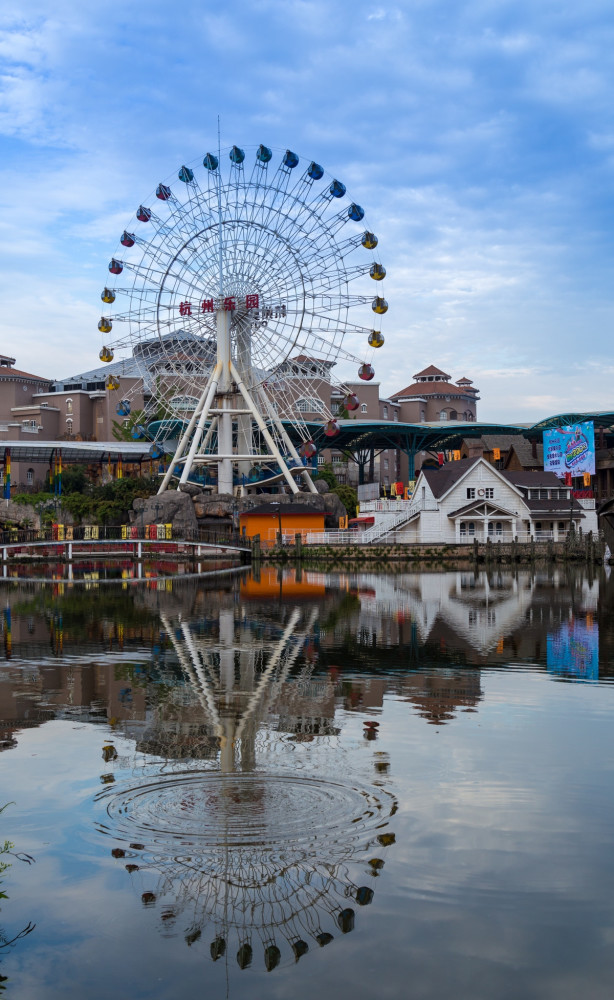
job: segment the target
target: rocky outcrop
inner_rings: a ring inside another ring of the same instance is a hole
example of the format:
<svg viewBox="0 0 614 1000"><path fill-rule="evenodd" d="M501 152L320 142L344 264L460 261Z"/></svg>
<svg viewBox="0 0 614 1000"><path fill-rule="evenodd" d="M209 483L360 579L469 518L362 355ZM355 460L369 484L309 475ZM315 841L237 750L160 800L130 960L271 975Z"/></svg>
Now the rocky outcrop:
<svg viewBox="0 0 614 1000"><path fill-rule="evenodd" d="M229 494L211 494L203 492L197 485L186 484L179 490L170 490L160 495L134 501L131 522L141 525L171 523L175 535L193 533L199 526L211 528L230 529L238 514L272 500L302 505L326 513L325 525L328 530L338 529L339 518L345 515L345 508L337 495L329 491L316 493L302 492L295 494L260 494L237 498Z"/></svg>
<svg viewBox="0 0 614 1000"><path fill-rule="evenodd" d="M197 530L198 523L192 499L187 493L170 490L162 494L143 499L135 499L130 517L131 523L140 525L172 523L174 535L184 535L188 536Z"/></svg>

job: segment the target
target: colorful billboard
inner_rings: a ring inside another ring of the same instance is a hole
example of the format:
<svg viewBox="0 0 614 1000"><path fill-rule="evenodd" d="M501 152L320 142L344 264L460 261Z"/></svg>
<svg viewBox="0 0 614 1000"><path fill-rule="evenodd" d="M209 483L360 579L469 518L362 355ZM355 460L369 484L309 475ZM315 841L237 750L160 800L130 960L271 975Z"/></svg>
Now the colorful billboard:
<svg viewBox="0 0 614 1000"><path fill-rule="evenodd" d="M574 477L586 474L595 475L595 450L594 427L593 422L585 422L543 432L544 458L544 470L554 472L558 477L563 479L567 473Z"/></svg>
<svg viewBox="0 0 614 1000"><path fill-rule="evenodd" d="M599 680L599 635L597 626L588 615L586 621L572 621L564 623L556 634L547 634L547 668L549 672L565 677L591 681Z"/></svg>

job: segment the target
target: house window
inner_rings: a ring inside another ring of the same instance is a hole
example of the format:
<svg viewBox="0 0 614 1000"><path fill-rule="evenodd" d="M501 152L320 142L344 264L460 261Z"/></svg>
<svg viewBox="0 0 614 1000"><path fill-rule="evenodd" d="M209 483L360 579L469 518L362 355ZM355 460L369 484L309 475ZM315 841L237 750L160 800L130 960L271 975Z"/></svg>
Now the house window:
<svg viewBox="0 0 614 1000"><path fill-rule="evenodd" d="M485 488L485 498L488 499L493 499L494 497L494 488Z"/></svg>
<svg viewBox="0 0 614 1000"><path fill-rule="evenodd" d="M68 414L72 414L73 410L73 402L71 398L66 399L66 411Z"/></svg>
<svg viewBox="0 0 614 1000"><path fill-rule="evenodd" d="M333 415L335 415L339 413L340 409L340 404L334 401L331 405L331 411Z"/></svg>
<svg viewBox="0 0 614 1000"><path fill-rule="evenodd" d="M27 485L32 485L34 481L34 470L31 468L27 470L26 477L26 481Z"/></svg>
<svg viewBox="0 0 614 1000"><path fill-rule="evenodd" d="M421 410L420 413L420 420L421 422L425 422L426 420L425 410Z"/></svg>
<svg viewBox="0 0 614 1000"><path fill-rule="evenodd" d="M361 413L367 413L368 407L367 408L367 404L364 403L362 404L361 405Z"/></svg>
<svg viewBox="0 0 614 1000"><path fill-rule="evenodd" d="M320 455L318 455L317 460L317 464L320 465L324 465L326 460L324 456Z"/></svg>
<svg viewBox="0 0 614 1000"><path fill-rule="evenodd" d="M393 419L396 421L398 421L399 417L398 411L394 409L393 414Z"/></svg>
<svg viewBox="0 0 614 1000"><path fill-rule="evenodd" d="M388 418L388 408L389 407L385 406L383 408L383 418L386 419Z"/></svg>
<svg viewBox="0 0 614 1000"><path fill-rule="evenodd" d="M466 495L467 499L475 499L476 493L476 492L475 488L468 487L466 490Z"/></svg>
<svg viewBox="0 0 614 1000"><path fill-rule="evenodd" d="M452 409L449 416L451 420L457 420L458 416L457 411L453 409Z"/></svg>
<svg viewBox="0 0 614 1000"><path fill-rule="evenodd" d="M461 537L473 537L475 534L475 521L468 522L462 521L460 525L460 533Z"/></svg>
<svg viewBox="0 0 614 1000"><path fill-rule="evenodd" d="M73 426L73 421L71 417L66 418L66 425L67 433L72 436Z"/></svg>
<svg viewBox="0 0 614 1000"><path fill-rule="evenodd" d="M448 415L447 411L443 410L439 413L439 420L444 421L448 419Z"/></svg>

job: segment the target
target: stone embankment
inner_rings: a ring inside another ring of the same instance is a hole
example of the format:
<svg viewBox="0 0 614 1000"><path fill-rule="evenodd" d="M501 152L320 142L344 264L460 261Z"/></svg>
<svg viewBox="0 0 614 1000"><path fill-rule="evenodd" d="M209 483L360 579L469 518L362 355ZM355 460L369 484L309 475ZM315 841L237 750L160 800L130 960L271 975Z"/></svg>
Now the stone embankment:
<svg viewBox="0 0 614 1000"><path fill-rule="evenodd" d="M475 540L473 544L430 544L410 543L406 544L336 545L304 545L298 536L295 545L260 549L257 541L253 548L254 560L280 564L292 562L307 566L311 565L335 567L364 566L383 568L396 563L432 563L442 565L516 565L521 564L579 562L600 565L606 560L604 540L590 534L575 536L563 542L500 543L480 542Z"/></svg>

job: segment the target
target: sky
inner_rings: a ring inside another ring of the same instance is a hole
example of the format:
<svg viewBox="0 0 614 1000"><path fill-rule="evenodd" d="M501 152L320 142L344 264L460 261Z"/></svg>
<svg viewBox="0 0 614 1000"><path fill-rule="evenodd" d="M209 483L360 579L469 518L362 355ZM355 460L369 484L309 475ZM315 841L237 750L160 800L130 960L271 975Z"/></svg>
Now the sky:
<svg viewBox="0 0 614 1000"><path fill-rule="evenodd" d="M377 356L377 377L384 395L405 387L424 366L434 363L456 378L468 375L480 390L479 419L528 422L569 410L614 409L612 331L613 319L614 12L608 0L586 0L580 5L544 0L421 0L393 5L344 0L229 0L224 4L187 0L177 6L158 0L120 4L5 0L0 18L0 287L3 305L0 350L15 357L19 368L57 378L98 365L100 294L119 235L159 181L215 146L218 113L222 121L222 143L295 149L344 181L379 237L390 307L383 330L387 342Z"/></svg>

